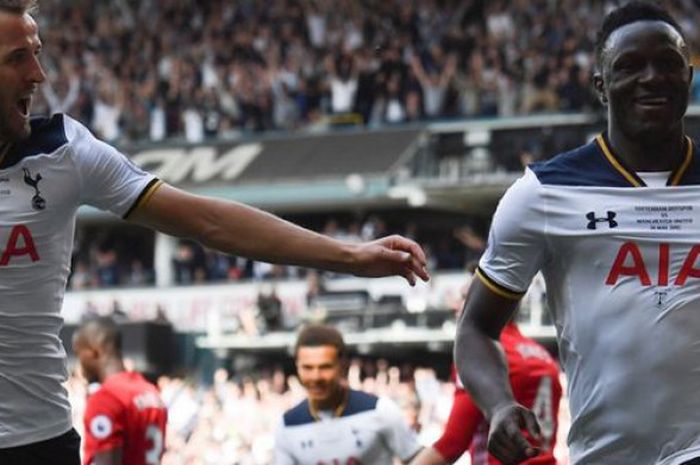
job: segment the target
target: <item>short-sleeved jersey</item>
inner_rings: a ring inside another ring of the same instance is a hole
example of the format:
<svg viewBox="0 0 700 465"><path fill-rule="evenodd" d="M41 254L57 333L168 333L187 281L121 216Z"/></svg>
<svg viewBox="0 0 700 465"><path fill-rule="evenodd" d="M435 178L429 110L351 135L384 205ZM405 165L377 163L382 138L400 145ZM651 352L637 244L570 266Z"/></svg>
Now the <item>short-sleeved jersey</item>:
<svg viewBox="0 0 700 465"><path fill-rule="evenodd" d="M516 298L522 294L537 270L542 269L546 283L549 309L557 331L560 361L567 376L572 422L569 439L572 462L577 465L659 464L677 465L700 454L700 320L700 159L690 138L680 164L670 175L666 187L649 187L614 154L603 134L589 144L532 167L507 191L494 216L487 247L476 274L496 293Z"/></svg>
<svg viewBox="0 0 700 465"><path fill-rule="evenodd" d="M76 211L80 205L87 204L124 216L157 187L158 181L129 162L125 156L106 144L95 139L86 128L68 117L60 114L48 119L39 119L31 121L32 135L26 140L15 144L0 165L0 400L0 448L23 445L51 438L64 433L72 427L68 397L62 383L66 380L65 351L59 338L59 332L63 322L60 312L70 266Z"/></svg>
<svg viewBox="0 0 700 465"><path fill-rule="evenodd" d="M508 324L502 331L500 340L504 350L508 367L510 384L516 401L533 411L537 417L541 428L542 440L538 445L542 452L536 457L525 462L528 465L555 465L556 461L553 454L557 430L557 418L562 389L559 379L559 368L546 349L536 342L522 335L515 324ZM466 450L470 450L473 465L502 465L499 461L488 453L487 448L489 425L481 412L455 375L456 388L450 413L443 435L432 446L450 463L457 460Z"/></svg>
<svg viewBox="0 0 700 465"><path fill-rule="evenodd" d="M158 465L163 453L167 419L167 410L155 386L146 381L140 374L133 372L121 372L107 378L104 382L88 399L84 416L84 438L83 465L91 465L96 453L112 450L118 447L122 449L122 464L127 465Z"/></svg>
<svg viewBox="0 0 700 465"><path fill-rule="evenodd" d="M374 396L360 391L350 390L346 407L339 417L315 419L310 411L307 399L285 413L275 435L275 465L391 465L395 456L405 462L415 455L421 448L416 439L415 435L408 427L402 413L396 404L388 398Z"/></svg>

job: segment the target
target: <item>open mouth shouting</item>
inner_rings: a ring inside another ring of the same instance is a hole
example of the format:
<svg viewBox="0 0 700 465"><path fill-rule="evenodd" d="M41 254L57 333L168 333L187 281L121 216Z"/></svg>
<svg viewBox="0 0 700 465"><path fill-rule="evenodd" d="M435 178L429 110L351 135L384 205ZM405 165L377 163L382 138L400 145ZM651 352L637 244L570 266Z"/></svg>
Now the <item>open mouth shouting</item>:
<svg viewBox="0 0 700 465"><path fill-rule="evenodd" d="M21 98L16 101L16 108L19 114L25 119L29 117L31 102L31 96Z"/></svg>

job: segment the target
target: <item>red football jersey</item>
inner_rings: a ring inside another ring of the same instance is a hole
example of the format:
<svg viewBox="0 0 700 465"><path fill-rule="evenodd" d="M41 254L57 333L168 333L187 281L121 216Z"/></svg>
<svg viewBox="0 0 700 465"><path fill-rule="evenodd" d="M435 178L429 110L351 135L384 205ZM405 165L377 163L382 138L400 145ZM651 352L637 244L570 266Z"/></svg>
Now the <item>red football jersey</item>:
<svg viewBox="0 0 700 465"><path fill-rule="evenodd" d="M559 367L543 346L522 335L515 324L508 324L502 331L500 341L504 349L509 370L509 378L515 400L534 412L540 425L543 441L538 445L542 451L539 455L523 463L529 465L556 465L553 453L557 429L557 418L562 389L559 379ZM447 461L454 462L469 448L473 465L501 465L501 463L487 452L488 424L479 409L455 376L457 387L454 396L452 409L443 434L433 446Z"/></svg>
<svg viewBox="0 0 700 465"><path fill-rule="evenodd" d="M158 465L163 454L167 417L167 410L159 395L157 388L145 380L140 374L132 372L121 372L107 378L97 391L88 397L84 419L84 448L83 465L91 465L96 453L122 447L124 465Z"/></svg>

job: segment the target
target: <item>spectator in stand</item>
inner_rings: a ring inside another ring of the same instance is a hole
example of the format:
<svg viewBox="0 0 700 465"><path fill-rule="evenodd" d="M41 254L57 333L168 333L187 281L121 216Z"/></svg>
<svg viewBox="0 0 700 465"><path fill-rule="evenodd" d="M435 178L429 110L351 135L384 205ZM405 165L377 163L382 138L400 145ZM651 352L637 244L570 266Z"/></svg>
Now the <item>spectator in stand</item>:
<svg viewBox="0 0 700 465"><path fill-rule="evenodd" d="M201 246L193 241L185 240L179 240L173 259L175 274L175 282L178 284L186 284L201 283L206 280L206 269L204 252Z"/></svg>
<svg viewBox="0 0 700 465"><path fill-rule="evenodd" d="M426 70L419 56L414 56L411 62L412 70L421 86L424 102L424 109L425 115L429 118L437 118L443 116L443 113L447 91L455 72L457 63L456 56L452 55L448 57L444 57L441 48L435 45L431 48L430 63Z"/></svg>
<svg viewBox="0 0 700 465"><path fill-rule="evenodd" d="M264 332L278 331L283 329L284 318L283 311L283 304L277 293L275 285L261 285L259 291L257 298L257 303L258 313L264 326Z"/></svg>
<svg viewBox="0 0 700 465"><path fill-rule="evenodd" d="M342 55L336 58L332 55L328 55L325 60L326 72L328 76L328 86L330 90L331 98L331 112L337 115L348 114L353 108L358 86L358 81L357 70L352 55Z"/></svg>
<svg viewBox="0 0 700 465"><path fill-rule="evenodd" d="M119 285L121 281L118 253L111 243L107 242L98 246L95 255L97 268L96 269L96 274L99 286L104 287L111 287Z"/></svg>

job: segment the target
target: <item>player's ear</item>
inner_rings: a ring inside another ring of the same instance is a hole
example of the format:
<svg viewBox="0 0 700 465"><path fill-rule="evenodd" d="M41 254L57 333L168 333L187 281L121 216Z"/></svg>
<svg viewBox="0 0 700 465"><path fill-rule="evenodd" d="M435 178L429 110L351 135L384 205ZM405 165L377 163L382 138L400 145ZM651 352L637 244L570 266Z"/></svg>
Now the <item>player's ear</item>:
<svg viewBox="0 0 700 465"><path fill-rule="evenodd" d="M604 82L602 74L597 70L592 77L592 83L595 90L597 94L599 99L604 106L607 106L608 101L606 93L605 88Z"/></svg>
<svg viewBox="0 0 700 465"><path fill-rule="evenodd" d="M98 347L94 347L94 346L90 348L90 355L93 360L95 360L100 359L103 353L103 351Z"/></svg>
<svg viewBox="0 0 700 465"><path fill-rule="evenodd" d="M342 375L343 378L347 378L349 370L350 364L349 356L345 355L339 358L339 363Z"/></svg>

